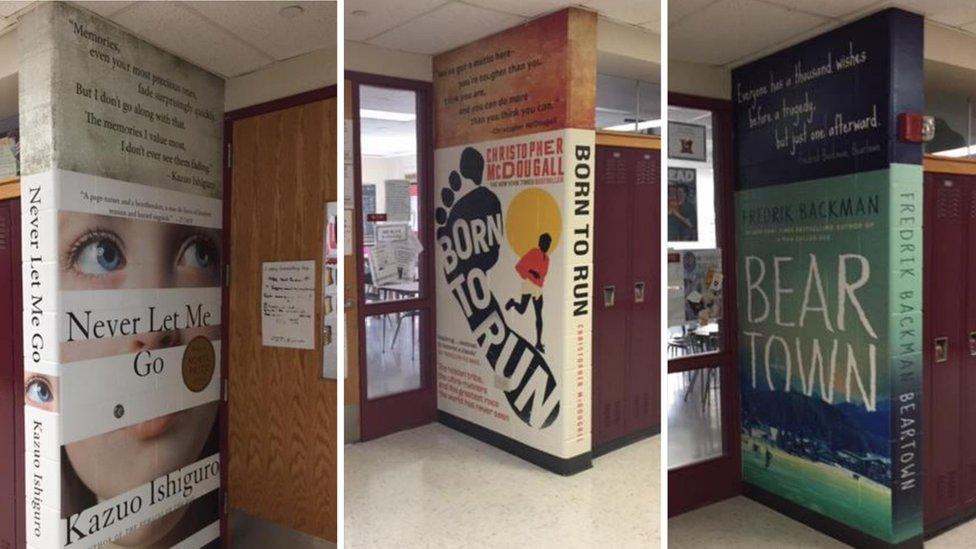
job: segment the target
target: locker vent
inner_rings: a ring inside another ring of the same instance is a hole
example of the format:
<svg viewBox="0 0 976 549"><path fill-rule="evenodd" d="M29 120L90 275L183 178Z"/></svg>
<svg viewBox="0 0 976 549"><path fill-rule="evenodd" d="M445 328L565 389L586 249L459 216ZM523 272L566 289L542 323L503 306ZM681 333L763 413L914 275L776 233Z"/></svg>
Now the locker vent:
<svg viewBox="0 0 976 549"><path fill-rule="evenodd" d="M655 184L660 180L658 175L659 169L659 162L655 162L653 156L649 155L645 155L640 161L636 162L636 171L635 184L640 185L651 185Z"/></svg>
<svg viewBox="0 0 976 549"><path fill-rule="evenodd" d="M10 222L8 217L0 217L0 250L4 251L8 250L10 245L9 241L10 237L10 229L9 224Z"/></svg>
<svg viewBox="0 0 976 549"><path fill-rule="evenodd" d="M627 183L627 160L621 155L612 154L603 156L602 160L606 162L606 171L602 173L601 183L618 185Z"/></svg>
<svg viewBox="0 0 976 549"><path fill-rule="evenodd" d="M970 192L969 209L969 218L972 220L976 220L976 192Z"/></svg>
<svg viewBox="0 0 976 549"><path fill-rule="evenodd" d="M936 194L936 216L940 219L959 219L961 215L962 190L958 187L940 187Z"/></svg>

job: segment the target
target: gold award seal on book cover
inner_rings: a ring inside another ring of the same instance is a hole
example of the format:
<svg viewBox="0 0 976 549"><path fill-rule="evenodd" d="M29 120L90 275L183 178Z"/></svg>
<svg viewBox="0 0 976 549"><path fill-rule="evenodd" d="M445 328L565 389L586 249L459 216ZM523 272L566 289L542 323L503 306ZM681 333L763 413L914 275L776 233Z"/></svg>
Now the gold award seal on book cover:
<svg viewBox="0 0 976 549"><path fill-rule="evenodd" d="M182 361L182 374L184 383L188 389L194 392L200 392L208 386L215 370L215 352L212 344L205 336L197 336L187 344Z"/></svg>

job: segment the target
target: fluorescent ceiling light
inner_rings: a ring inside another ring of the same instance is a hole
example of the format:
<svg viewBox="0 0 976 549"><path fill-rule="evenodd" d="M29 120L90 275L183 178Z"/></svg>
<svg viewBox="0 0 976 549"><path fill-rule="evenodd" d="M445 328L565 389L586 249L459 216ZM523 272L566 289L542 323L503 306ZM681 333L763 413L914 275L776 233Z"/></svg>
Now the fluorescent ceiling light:
<svg viewBox="0 0 976 549"><path fill-rule="evenodd" d="M972 155L976 155L976 145L972 145L930 153L936 156L952 157L955 158L966 157Z"/></svg>
<svg viewBox="0 0 976 549"><path fill-rule="evenodd" d="M661 119L656 119L654 120L650 120L642 121L636 124L632 122L624 124L616 125L602 128L603 130L616 131L625 131L644 130L652 128L657 128L661 127Z"/></svg>
<svg viewBox="0 0 976 549"><path fill-rule="evenodd" d="M369 109L360 109L360 116L363 118L382 120L407 122L416 120L416 115L411 113L402 113L389 111Z"/></svg>

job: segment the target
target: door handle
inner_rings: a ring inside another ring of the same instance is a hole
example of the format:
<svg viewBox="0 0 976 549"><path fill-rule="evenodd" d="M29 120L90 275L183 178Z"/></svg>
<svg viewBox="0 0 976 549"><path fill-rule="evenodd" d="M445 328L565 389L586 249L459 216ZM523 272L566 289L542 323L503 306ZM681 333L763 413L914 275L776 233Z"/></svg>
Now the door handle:
<svg viewBox="0 0 976 549"><path fill-rule="evenodd" d="M604 299L604 308L614 307L615 295L615 286L606 286L603 291Z"/></svg>
<svg viewBox="0 0 976 549"><path fill-rule="evenodd" d="M635 303L640 303L644 302L645 290L645 284L642 280L634 284L634 297Z"/></svg>
<svg viewBox="0 0 976 549"><path fill-rule="evenodd" d="M934 339L935 362L938 363L946 362L949 349L949 344L948 337L939 337Z"/></svg>

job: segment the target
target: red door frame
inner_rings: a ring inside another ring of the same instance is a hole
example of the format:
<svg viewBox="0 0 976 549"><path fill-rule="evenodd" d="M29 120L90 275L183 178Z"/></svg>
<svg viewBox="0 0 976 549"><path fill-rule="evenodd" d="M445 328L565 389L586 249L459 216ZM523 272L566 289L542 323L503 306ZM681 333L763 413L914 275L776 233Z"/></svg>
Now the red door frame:
<svg viewBox="0 0 976 549"><path fill-rule="evenodd" d="M345 78L351 82L350 98L353 124L354 214L354 239L357 282L361 286L365 276L362 255L363 244L362 175L360 140L360 85L415 91L417 104L417 136L418 210L420 238L423 248L419 298L379 303L367 304L361 288L357 290L358 314L356 320L358 326L361 439L366 441L399 431L431 423L437 419L435 349L435 328L436 324L433 225L434 180L433 165L433 87L431 82L397 78L350 71L345 71ZM368 378L365 319L370 316L419 309L423 312L418 333L421 376L421 388L414 390L369 400L367 396Z"/></svg>
<svg viewBox="0 0 976 549"><path fill-rule="evenodd" d="M716 226L718 245L722 252L722 265L724 277L723 309L726 313L720 352L668 361L668 374L710 367L720 366L724 455L709 460L670 470L668 474L668 516L674 516L740 494L742 490L740 439L740 409L739 374L737 350L736 285L733 146L732 105L730 101L673 93L668 93L668 105L711 111L713 116L713 141L714 145Z"/></svg>
<svg viewBox="0 0 976 549"><path fill-rule="evenodd" d="M232 319L229 312L230 290L230 274L227 269L232 251L230 241L232 214L232 192L233 172L231 154L233 147L233 131L234 123L243 119L337 97L337 86L333 85L324 88L313 90L224 113L223 206L221 265L224 275L221 308L221 341L229 345ZM220 546L224 549L232 547L230 532L228 495L227 490L229 479L229 406L228 402L229 372L229 352L221 352L221 365L222 395L219 406L219 437L221 466L220 503ZM337 118L341 115L337 105Z"/></svg>
<svg viewBox="0 0 976 549"><path fill-rule="evenodd" d="M0 200L0 215L8 221L7 242L8 250L0 250L0 345L0 393L0 403L4 408L0 413L0 447L4 449L4 455L0 457L5 466L9 464L13 467L11 474L0 477L0 493L11 496L14 500L13 509L2 509L4 500L0 500L0 547L9 542L14 547L23 547L26 543L26 533L24 469L24 424L23 420L24 392L22 337L22 309L20 199Z"/></svg>

